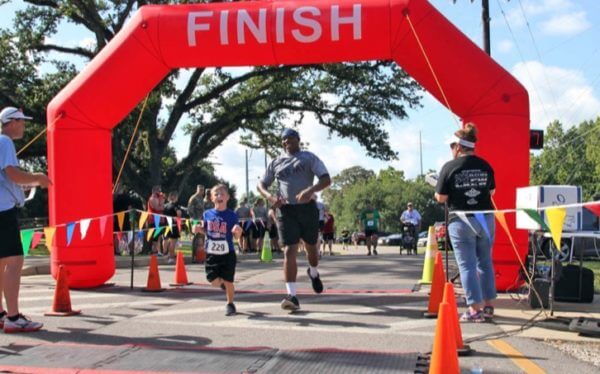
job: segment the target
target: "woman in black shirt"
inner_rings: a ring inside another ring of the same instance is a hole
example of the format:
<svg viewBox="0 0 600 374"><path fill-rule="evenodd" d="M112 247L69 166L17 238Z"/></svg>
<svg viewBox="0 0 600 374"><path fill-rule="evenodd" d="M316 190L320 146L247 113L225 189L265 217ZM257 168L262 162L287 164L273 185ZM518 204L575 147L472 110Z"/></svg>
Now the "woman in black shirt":
<svg viewBox="0 0 600 374"><path fill-rule="evenodd" d="M469 123L455 133L451 145L453 160L448 162L442 167L436 188L435 198L439 203L448 203L449 215L448 231L460 273L461 280L469 308L460 318L464 321L481 322L493 316L492 302L496 297L495 275L492 259L492 248L495 230L494 214L483 214L481 222L469 211L493 210L491 198L495 191L494 171L486 161L474 154L477 129L473 124ZM468 223L459 218L463 213Z"/></svg>

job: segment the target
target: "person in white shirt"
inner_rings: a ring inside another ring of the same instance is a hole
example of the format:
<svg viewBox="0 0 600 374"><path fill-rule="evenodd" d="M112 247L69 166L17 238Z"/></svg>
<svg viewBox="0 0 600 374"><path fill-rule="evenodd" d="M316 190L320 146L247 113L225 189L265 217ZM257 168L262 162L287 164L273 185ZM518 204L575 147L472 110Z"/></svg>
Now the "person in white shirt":
<svg viewBox="0 0 600 374"><path fill-rule="evenodd" d="M401 220L402 224L412 224L416 229L418 232L421 221L421 216L417 210L413 208L413 204L414 203L410 202L407 205L407 210L404 211L401 215Z"/></svg>

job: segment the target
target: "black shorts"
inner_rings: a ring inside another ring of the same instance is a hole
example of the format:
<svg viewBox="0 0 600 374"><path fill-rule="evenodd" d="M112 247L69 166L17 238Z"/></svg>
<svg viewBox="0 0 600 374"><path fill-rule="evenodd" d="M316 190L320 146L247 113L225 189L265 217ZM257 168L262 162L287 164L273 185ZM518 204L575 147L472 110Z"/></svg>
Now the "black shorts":
<svg viewBox="0 0 600 374"><path fill-rule="evenodd" d="M313 199L311 202L304 204L298 204L294 205L290 204L282 206L278 211L277 224L281 240L283 245L293 245L298 244L301 238L307 245L314 245L317 243L319 231L319 211Z"/></svg>
<svg viewBox="0 0 600 374"><path fill-rule="evenodd" d="M326 241L333 241L334 239L334 233L323 233L323 240Z"/></svg>
<svg viewBox="0 0 600 374"><path fill-rule="evenodd" d="M253 235L255 238L259 238L259 239L264 237L266 230L263 222L259 220L255 222L254 221L254 226Z"/></svg>
<svg viewBox="0 0 600 374"><path fill-rule="evenodd" d="M8 210L0 212L0 237L3 243L0 247L0 258L12 257L13 256L23 256L23 251L17 215L18 211L16 207L15 207Z"/></svg>
<svg viewBox="0 0 600 374"><path fill-rule="evenodd" d="M236 256L235 252L229 252L229 253L222 255L207 254L205 265L205 271L208 282L211 282L218 278L222 279L229 282L233 282L235 273L236 263Z"/></svg>
<svg viewBox="0 0 600 374"><path fill-rule="evenodd" d="M173 224L170 231L169 232L165 237L169 239L179 239L180 237L180 232L178 226L175 224Z"/></svg>
<svg viewBox="0 0 600 374"><path fill-rule="evenodd" d="M268 229L270 239L274 239L278 238L278 232L277 225L273 224L269 230Z"/></svg>
<svg viewBox="0 0 600 374"><path fill-rule="evenodd" d="M377 230L369 229L365 229L365 236L368 238L372 236L377 234Z"/></svg>

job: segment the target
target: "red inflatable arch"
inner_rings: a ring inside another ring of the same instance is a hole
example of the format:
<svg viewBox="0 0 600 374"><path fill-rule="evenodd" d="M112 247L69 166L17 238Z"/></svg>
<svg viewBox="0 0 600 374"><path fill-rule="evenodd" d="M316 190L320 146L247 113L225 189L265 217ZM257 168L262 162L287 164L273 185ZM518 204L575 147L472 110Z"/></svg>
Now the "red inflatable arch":
<svg viewBox="0 0 600 374"><path fill-rule="evenodd" d="M393 59L439 100L463 120L475 122L480 128L479 153L491 162L496 171L498 184L496 201L499 207L514 207L516 187L529 185L529 112L527 92L514 78L485 54L425 0L304 0L300 1L260 1L169 6L143 6L132 18L125 27L91 62L87 67L53 99L48 109L48 171L54 184L50 189L50 224L55 225L110 214L112 209L111 131L172 69L190 67L307 64L349 61ZM83 288L101 285L115 274L111 230L102 239L98 224L93 222L84 241L76 234L67 248L64 228L60 226L52 252L52 274L56 278L58 265L66 265L70 272L70 286ZM498 289L504 290L517 282L518 265L517 258L502 230L498 230L494 254ZM440 91L408 22L408 14L444 91ZM524 233L513 232L523 256L526 250ZM509 217L509 224L514 228L514 217Z"/></svg>

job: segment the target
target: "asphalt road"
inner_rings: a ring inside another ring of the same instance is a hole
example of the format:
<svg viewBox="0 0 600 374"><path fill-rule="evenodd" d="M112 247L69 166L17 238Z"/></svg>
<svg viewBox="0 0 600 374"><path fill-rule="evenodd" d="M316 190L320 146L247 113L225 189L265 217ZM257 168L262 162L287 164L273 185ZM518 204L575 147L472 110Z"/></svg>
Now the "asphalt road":
<svg viewBox="0 0 600 374"><path fill-rule="evenodd" d="M421 277L423 256L399 256L394 248L381 248L379 256L365 256L362 249L322 259L320 270L326 290L321 296L313 294L306 272L306 259L300 256L299 282L301 310L291 314L278 306L284 294L280 256L270 263L260 263L255 255L240 256L236 278L238 316L224 317L225 299L222 291L207 286L202 265L187 265L188 279L195 284L179 288L168 287L174 276L175 265L160 265L160 276L166 291L159 293L140 292L146 283L147 268L137 268L134 274L134 289L129 289L130 273L128 269L118 269L112 281L114 286L90 290L70 290L73 308L82 310L82 315L69 317L43 317L52 305L54 282L49 275L24 276L21 294L21 308L24 313L45 324L43 331L26 334L0 334L0 370L28 373L61 372L65 373L100 372L144 373L255 372L381 373L418 372L432 347L436 320L421 318L428 301L427 288L412 292L414 286ZM463 339L472 341L473 355L460 358L461 371L467 374L474 365L480 365L485 373L558 372L597 373L598 369L532 338L501 335L507 325L516 328L525 321L500 316L497 323L463 324Z"/></svg>

